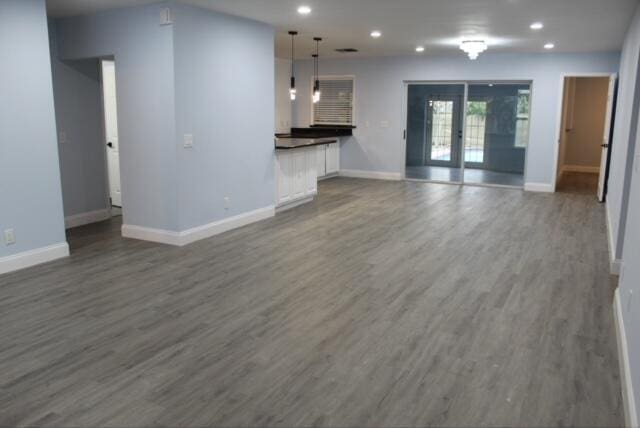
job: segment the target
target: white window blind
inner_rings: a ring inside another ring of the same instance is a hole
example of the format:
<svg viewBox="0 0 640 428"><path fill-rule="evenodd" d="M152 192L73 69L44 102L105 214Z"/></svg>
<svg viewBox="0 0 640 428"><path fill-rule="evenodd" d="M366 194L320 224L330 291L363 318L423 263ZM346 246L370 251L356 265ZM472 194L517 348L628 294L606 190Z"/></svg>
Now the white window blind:
<svg viewBox="0 0 640 428"><path fill-rule="evenodd" d="M321 97L318 103L313 104L314 124L343 125L353 125L353 78L320 78L320 87Z"/></svg>

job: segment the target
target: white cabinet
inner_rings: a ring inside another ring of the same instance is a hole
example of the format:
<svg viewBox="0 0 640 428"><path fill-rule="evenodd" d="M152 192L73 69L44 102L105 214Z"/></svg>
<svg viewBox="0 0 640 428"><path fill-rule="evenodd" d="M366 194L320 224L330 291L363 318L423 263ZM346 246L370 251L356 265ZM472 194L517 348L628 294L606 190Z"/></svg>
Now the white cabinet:
<svg viewBox="0 0 640 428"><path fill-rule="evenodd" d="M326 175L338 173L339 171L339 157L340 153L339 148L339 144L338 142L327 145L326 152Z"/></svg>
<svg viewBox="0 0 640 428"><path fill-rule="evenodd" d="M339 173L339 143L334 143L318 146L317 159L317 163L318 177L324 177L330 175Z"/></svg>
<svg viewBox="0 0 640 428"><path fill-rule="evenodd" d="M276 169L277 173L276 206L281 207L289 205L293 206L302 201L311 200L317 192L317 151L315 146L311 147L276 151Z"/></svg>

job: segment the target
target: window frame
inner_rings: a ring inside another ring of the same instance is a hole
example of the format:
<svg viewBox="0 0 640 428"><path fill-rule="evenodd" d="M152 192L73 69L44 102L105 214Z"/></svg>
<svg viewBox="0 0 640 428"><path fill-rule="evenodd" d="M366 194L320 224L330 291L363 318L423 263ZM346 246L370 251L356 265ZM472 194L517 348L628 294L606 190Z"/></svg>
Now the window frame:
<svg viewBox="0 0 640 428"><path fill-rule="evenodd" d="M351 112L352 119L351 124L328 124L326 123L318 124L318 126L355 126L356 120L356 79L355 75L320 75L317 80L348 80L352 81L352 107L351 105L352 113ZM310 123L312 126L316 126L315 119L315 105L311 96L309 97L310 109ZM309 94L310 93L315 81L313 74L310 78Z"/></svg>

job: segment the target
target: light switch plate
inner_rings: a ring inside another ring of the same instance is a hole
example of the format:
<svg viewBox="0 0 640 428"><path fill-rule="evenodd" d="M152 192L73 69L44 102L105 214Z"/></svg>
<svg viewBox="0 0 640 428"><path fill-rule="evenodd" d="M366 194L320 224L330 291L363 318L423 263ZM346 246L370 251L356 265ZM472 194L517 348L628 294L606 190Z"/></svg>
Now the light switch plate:
<svg viewBox="0 0 640 428"><path fill-rule="evenodd" d="M11 245L15 243L15 237L14 230L12 229L6 229L4 232L4 237L6 245Z"/></svg>
<svg viewBox="0 0 640 428"><path fill-rule="evenodd" d="M191 134L184 134L183 139L183 147L186 148L192 148L193 146L193 135Z"/></svg>

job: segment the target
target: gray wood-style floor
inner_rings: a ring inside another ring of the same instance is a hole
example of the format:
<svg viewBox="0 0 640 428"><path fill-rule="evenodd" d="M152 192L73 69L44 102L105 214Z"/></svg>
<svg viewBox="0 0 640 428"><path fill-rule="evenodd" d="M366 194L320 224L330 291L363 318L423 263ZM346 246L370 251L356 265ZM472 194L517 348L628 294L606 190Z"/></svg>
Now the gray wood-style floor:
<svg viewBox="0 0 640 428"><path fill-rule="evenodd" d="M0 426L228 426L481 426L621 426L623 422L611 299L613 281L608 272L604 209L590 195L526 193L518 190L338 178L321 182L317 201L280 214L276 217L181 248L119 238L117 219L71 231L72 257L0 277Z"/></svg>

